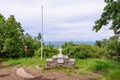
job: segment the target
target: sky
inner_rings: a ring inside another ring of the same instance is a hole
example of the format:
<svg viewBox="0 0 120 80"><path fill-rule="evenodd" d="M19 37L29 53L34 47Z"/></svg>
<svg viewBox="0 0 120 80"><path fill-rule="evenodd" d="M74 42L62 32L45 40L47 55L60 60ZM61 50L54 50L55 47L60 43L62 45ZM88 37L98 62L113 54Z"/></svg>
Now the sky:
<svg viewBox="0 0 120 80"><path fill-rule="evenodd" d="M9 16L10 15L14 15L17 21L21 23L22 27L25 31L25 33L29 33L32 36L37 36L38 33L41 33L41 21L42 5L44 6L43 9L43 31L43 35L44 41L94 41L98 40L107 39L111 36L113 35L113 31L110 31L109 28L110 25L106 26L108 27L104 26L99 32L92 31L93 27L95 24L94 22L98 19L99 19L101 15L106 4L105 5L104 0L0 0L0 13L5 16L6 20Z"/></svg>

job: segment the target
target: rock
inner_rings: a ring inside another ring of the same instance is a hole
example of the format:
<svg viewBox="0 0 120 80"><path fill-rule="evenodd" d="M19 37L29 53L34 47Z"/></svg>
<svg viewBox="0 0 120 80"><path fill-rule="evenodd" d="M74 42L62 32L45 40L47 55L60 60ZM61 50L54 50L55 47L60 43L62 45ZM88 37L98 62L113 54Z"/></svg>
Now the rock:
<svg viewBox="0 0 120 80"><path fill-rule="evenodd" d="M25 71L23 68L19 68L16 70L16 74L22 77L27 78L33 78L35 77Z"/></svg>

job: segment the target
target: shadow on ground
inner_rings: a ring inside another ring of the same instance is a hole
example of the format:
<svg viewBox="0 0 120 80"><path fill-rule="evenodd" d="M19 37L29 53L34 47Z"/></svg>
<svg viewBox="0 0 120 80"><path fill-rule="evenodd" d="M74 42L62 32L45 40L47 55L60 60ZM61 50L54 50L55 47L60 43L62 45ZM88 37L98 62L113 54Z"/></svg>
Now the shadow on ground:
<svg viewBox="0 0 120 80"><path fill-rule="evenodd" d="M26 79L27 80L55 80L57 79L53 79L43 78L42 74L41 76L35 77L36 78Z"/></svg>
<svg viewBox="0 0 120 80"><path fill-rule="evenodd" d="M4 75L0 75L0 77L5 77L11 75L9 74L2 74Z"/></svg>

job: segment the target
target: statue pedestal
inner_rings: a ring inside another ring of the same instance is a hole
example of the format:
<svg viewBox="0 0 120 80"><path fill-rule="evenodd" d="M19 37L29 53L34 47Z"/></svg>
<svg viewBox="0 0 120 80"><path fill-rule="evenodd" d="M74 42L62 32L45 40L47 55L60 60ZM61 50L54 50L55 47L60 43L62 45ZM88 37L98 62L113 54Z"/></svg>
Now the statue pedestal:
<svg viewBox="0 0 120 80"><path fill-rule="evenodd" d="M75 66L75 59L71 59L67 56L62 54L62 51L60 51L64 49L60 48L57 50L59 50L59 54L58 55L54 55L51 59L46 59L46 68L52 68L58 66L59 67L60 66L74 68Z"/></svg>

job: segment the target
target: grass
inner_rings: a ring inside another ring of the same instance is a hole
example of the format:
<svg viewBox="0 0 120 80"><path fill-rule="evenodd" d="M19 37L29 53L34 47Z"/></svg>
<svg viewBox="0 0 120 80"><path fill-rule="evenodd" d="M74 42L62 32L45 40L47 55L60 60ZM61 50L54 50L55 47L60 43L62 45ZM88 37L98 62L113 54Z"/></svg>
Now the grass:
<svg viewBox="0 0 120 80"><path fill-rule="evenodd" d="M120 80L120 75L119 77L120 71L120 70L116 70L118 69L114 70L111 70L109 73L109 75L107 75L107 79L110 80Z"/></svg>
<svg viewBox="0 0 120 80"><path fill-rule="evenodd" d="M76 61L77 67L78 67L82 69L90 70L91 71L96 71L94 72L98 71L96 72L101 71L99 72L107 70L108 69L116 68L119 67L114 65L119 65L117 63L109 61L110 60L98 59L83 59L85 60L80 59L76 59Z"/></svg>
<svg viewBox="0 0 120 80"><path fill-rule="evenodd" d="M34 57L30 58L25 58L11 59L6 59L8 60L4 59L4 63L11 65L14 65L12 66L17 65L25 66L29 66L33 67L37 65L41 67L44 67L45 62L45 58L43 58L42 62L40 58L41 57Z"/></svg>
<svg viewBox="0 0 120 80"><path fill-rule="evenodd" d="M94 79L97 80L119 80L120 78L120 76L117 74L120 74L120 64L119 64L115 62L109 61L111 60L97 59L75 59L76 61L76 68L72 69L62 67L60 68L55 68L52 70L61 70L68 74L69 75L71 73L75 73L79 75L85 75L90 74L94 72L100 73L102 76L100 79ZM41 67L45 70L44 68L45 64L45 60L47 59L43 58L42 62L40 59L40 57L31 57L33 58L29 58L25 59L27 58L12 59L0 59L0 61L1 61L7 64L15 66L14 65L28 66L35 67L37 65Z"/></svg>
<svg viewBox="0 0 120 80"><path fill-rule="evenodd" d="M99 59L89 59L81 60L77 59L76 62L78 68L79 66L79 68L84 70L84 71L89 73L90 72L96 72L101 74L103 76L99 79L97 80L119 80L120 78L120 76L117 74L120 74L120 64L117 63L109 60ZM85 72L81 73L84 74L84 73ZM79 70L78 72L80 73Z"/></svg>

